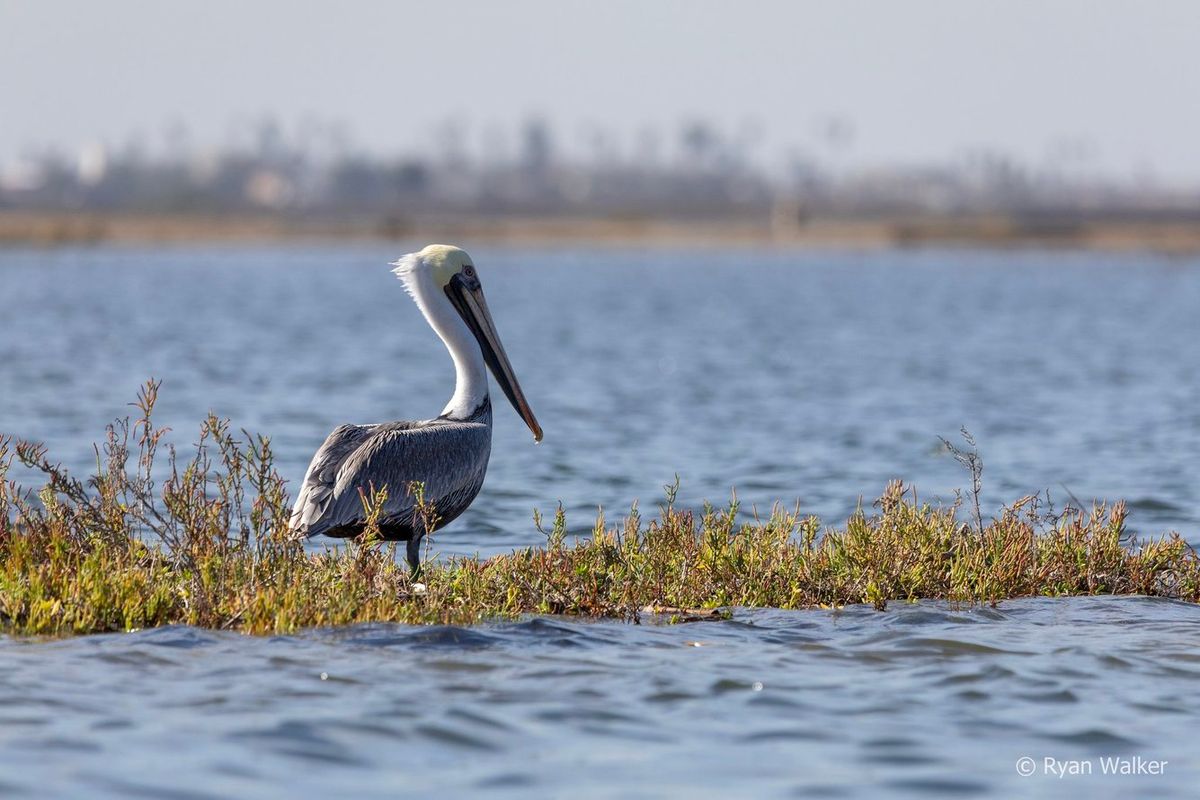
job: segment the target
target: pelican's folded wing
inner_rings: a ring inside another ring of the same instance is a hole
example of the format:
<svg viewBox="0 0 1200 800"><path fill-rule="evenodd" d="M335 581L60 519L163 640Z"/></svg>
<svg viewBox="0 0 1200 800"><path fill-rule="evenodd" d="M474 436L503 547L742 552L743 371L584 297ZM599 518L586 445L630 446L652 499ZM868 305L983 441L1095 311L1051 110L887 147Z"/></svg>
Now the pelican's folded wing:
<svg viewBox="0 0 1200 800"><path fill-rule="evenodd" d="M399 422L372 426L359 434L345 433L332 449L338 452L329 459L332 468L316 469L316 459L301 491L312 497L303 508L297 500L300 528L308 536L360 527L365 519L360 490L365 493L386 489L388 494L380 519L380 525L411 526L415 501L408 490L413 481L423 482L426 499L444 524L455 517L472 501L482 485L490 451L490 428L486 424L440 420L426 423ZM323 452L335 438L333 434L322 448Z"/></svg>
<svg viewBox="0 0 1200 800"><path fill-rule="evenodd" d="M365 441L377 426L371 425L364 426L345 424L336 428L327 438L315 454L308 468L292 511L290 527L295 533L306 536L314 535L320 532L318 524L330 505L336 483L338 471L351 454Z"/></svg>

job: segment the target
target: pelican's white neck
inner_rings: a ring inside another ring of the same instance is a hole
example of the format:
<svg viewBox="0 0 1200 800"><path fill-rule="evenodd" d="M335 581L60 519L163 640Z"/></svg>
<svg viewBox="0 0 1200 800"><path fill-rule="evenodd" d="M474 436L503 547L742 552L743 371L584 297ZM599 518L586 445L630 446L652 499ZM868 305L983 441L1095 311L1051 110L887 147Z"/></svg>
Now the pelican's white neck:
<svg viewBox="0 0 1200 800"><path fill-rule="evenodd" d="M430 324L443 340L455 364L456 376L455 391L440 415L455 419L467 419L481 406L488 397L489 388L484 359L478 341L444 296L436 314L427 314Z"/></svg>
<svg viewBox="0 0 1200 800"><path fill-rule="evenodd" d="M454 362L456 373L455 392L440 415L454 419L468 419L488 397L488 383L485 364L480 346L466 324L427 270L415 269L409 259L416 259L417 255L406 256L398 262L395 271L431 326L445 344Z"/></svg>

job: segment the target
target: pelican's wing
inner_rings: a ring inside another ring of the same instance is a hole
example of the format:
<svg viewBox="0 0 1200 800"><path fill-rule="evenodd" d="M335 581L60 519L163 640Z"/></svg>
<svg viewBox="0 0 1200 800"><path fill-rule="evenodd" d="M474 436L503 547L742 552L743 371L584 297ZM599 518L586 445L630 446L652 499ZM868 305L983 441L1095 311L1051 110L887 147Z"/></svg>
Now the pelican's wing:
<svg viewBox="0 0 1200 800"><path fill-rule="evenodd" d="M329 435L315 454L307 470L293 509L290 524L291 530L304 535L313 535L313 528L329 507L337 479L338 471L351 454L365 441L377 426L371 425L363 426L346 424L338 427Z"/></svg>
<svg viewBox="0 0 1200 800"><path fill-rule="evenodd" d="M361 494L386 488L388 496L380 517L380 524L411 525L415 502L408 489L413 480L423 482L426 501L433 503L434 511L444 522L454 518L470 503L482 484L490 451L490 430L487 424L438 420L425 423L389 423L358 430L366 432L344 433L331 448L337 430L321 449L329 449L331 469L315 470L318 453L297 503L299 526L292 526L310 536L360 526L365 520ZM306 492L311 499L301 507Z"/></svg>

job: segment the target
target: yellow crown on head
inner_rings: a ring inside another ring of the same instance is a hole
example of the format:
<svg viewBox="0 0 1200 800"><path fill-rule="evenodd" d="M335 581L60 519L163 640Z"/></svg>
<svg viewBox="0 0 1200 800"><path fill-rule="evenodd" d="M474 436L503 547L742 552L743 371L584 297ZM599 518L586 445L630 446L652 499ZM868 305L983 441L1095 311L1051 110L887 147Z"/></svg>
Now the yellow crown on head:
<svg viewBox="0 0 1200 800"><path fill-rule="evenodd" d="M470 256L462 249L456 246L440 244L429 244L416 255L427 264L438 285L442 288L450 281L451 277L459 272L465 267L473 264Z"/></svg>

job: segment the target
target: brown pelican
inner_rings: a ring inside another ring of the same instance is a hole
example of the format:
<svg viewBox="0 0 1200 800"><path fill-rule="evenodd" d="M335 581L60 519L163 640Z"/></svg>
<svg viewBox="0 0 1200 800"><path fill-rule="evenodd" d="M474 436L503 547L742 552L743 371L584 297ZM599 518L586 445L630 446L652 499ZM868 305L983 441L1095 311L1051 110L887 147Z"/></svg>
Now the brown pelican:
<svg viewBox="0 0 1200 800"><path fill-rule="evenodd" d="M407 559L414 573L419 569L420 542L424 534L450 523L468 507L481 489L490 455L492 414L485 363L538 442L543 433L523 394L497 334L473 262L466 252L454 246L430 245L393 263L393 270L450 353L456 368L455 392L437 419L339 426L327 438L311 460L289 522L294 533L308 537L321 534L340 538L358 536L366 525L363 497L386 487L388 495L377 520L384 540L407 541ZM425 500L436 517L428 532L409 488L413 482L422 482Z"/></svg>

